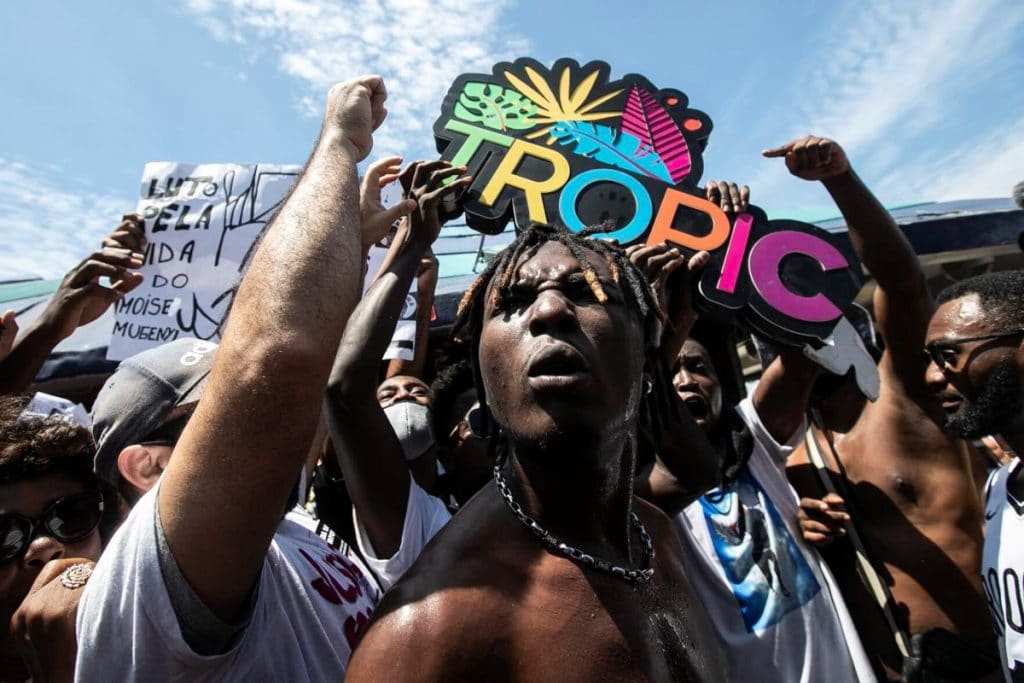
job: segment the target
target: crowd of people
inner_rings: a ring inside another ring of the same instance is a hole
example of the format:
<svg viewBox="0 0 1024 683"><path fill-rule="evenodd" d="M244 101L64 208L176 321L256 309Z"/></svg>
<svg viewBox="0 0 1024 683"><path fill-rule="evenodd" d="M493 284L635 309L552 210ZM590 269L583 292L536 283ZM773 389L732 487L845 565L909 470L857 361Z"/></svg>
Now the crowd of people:
<svg viewBox="0 0 1024 683"><path fill-rule="evenodd" d="M871 314L855 322L880 375L878 397L867 400L854 378L824 371L801 349L762 343L764 372L747 397L730 405L712 352L732 337L700 319L694 280L709 260L665 244L624 248L585 232L538 224L519 233L464 293L450 340L431 340L428 325L438 264L430 249L450 213L447 200L473 181L462 166L387 157L356 176L386 115L384 82L364 76L331 89L320 135L297 183L266 230L240 283L221 342L179 339L123 360L96 395L87 420L69 410L39 409L29 387L52 348L139 284L146 238L143 218L128 213L100 248L69 273L44 311L20 336L12 312L0 317L0 681L435 681L446 680L867 681L1024 681L1024 475L1016 451L1024 445L1024 271L992 272L956 283L933 300L917 257L894 221L856 174L839 143L813 135L766 151L798 179L823 183L846 221L852 246L875 283ZM412 360L382 362L412 281L418 282L417 350ZM750 189L726 182L707 182L706 196L731 215L746 210ZM365 274L368 249L393 232L381 271ZM379 190L394 181L404 188L399 204L385 209Z"/></svg>

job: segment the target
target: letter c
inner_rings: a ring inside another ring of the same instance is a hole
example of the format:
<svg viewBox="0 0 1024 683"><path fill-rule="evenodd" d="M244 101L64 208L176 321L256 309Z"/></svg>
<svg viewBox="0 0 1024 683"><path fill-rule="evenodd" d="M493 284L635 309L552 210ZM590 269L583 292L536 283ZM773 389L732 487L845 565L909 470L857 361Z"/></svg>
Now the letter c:
<svg viewBox="0 0 1024 683"><path fill-rule="evenodd" d="M751 280L759 294L769 305L791 318L809 322L826 322L837 319L843 312L821 293L805 297L792 292L782 282L779 273L779 266L785 256L796 252L816 260L824 272L848 267L847 260L837 248L815 235L789 230L783 230L765 235L751 249L748 260L748 266Z"/></svg>

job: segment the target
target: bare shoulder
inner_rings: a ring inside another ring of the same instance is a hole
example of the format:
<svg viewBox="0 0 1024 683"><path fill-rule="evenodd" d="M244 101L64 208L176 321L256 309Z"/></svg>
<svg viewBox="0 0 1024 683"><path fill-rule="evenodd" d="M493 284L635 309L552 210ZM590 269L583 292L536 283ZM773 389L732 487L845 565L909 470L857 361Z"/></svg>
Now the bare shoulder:
<svg viewBox="0 0 1024 683"><path fill-rule="evenodd" d="M476 678L487 664L503 661L502 644L508 640L506 631L511 628L524 580L521 553L496 540L504 536L495 525L485 498L472 501L436 536L408 572L385 596L351 661L347 679L356 681L369 680L431 681Z"/></svg>
<svg viewBox="0 0 1024 683"><path fill-rule="evenodd" d="M424 596L414 582L406 585L397 584L379 605L377 615L353 654L346 677L350 681L435 681L449 678L464 668L466 659L477 649L471 622L479 610L457 589L440 591Z"/></svg>

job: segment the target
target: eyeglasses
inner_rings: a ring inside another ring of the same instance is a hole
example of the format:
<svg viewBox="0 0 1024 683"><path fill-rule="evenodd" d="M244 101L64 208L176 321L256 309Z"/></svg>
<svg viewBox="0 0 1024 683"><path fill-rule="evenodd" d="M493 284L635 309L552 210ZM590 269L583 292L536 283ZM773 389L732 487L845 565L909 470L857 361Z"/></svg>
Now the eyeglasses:
<svg viewBox="0 0 1024 683"><path fill-rule="evenodd" d="M1006 332L958 338L936 340L925 345L923 352L926 362L933 362L941 369L956 370L959 363L959 357L962 351L958 346L965 343L979 341L1002 339L1024 334L1024 328Z"/></svg>
<svg viewBox="0 0 1024 683"><path fill-rule="evenodd" d="M35 520L16 513L0 513L0 564L7 563L21 556L39 529L62 543L74 543L88 537L98 526L102 518L104 507L102 492L97 491L86 491L57 498Z"/></svg>

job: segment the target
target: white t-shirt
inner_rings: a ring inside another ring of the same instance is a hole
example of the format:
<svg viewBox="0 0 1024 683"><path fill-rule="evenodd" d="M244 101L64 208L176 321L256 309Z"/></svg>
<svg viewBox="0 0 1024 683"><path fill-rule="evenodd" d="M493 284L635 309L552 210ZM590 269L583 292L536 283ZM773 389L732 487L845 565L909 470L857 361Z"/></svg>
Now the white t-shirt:
<svg viewBox="0 0 1024 683"><path fill-rule="evenodd" d="M674 521L683 545L687 573L706 610L726 653L726 680L791 683L870 681L876 680L832 574L815 550L803 542L797 520L798 498L785 476L785 462L807 427L803 424L786 446L776 442L760 421L749 398L739 404L737 411L753 434L753 454L735 481L724 489L713 489L685 509Z"/></svg>
<svg viewBox="0 0 1024 683"><path fill-rule="evenodd" d="M410 476L410 489L400 546L394 555L386 559L379 559L353 506L353 517L357 544L368 566L376 575L385 591L397 582L421 554L422 550L438 531L446 525L452 516L441 500L429 494L415 483Z"/></svg>
<svg viewBox="0 0 1024 683"><path fill-rule="evenodd" d="M156 529L156 487L141 499L108 545L83 592L76 623L78 646L75 679L82 681L342 681L355 642L368 623L382 594L356 556L332 548L314 533L316 521L302 512L290 511L278 526L264 561L249 621L237 641L226 653L206 657L195 653L184 640L161 570Z"/></svg>
<svg viewBox="0 0 1024 683"><path fill-rule="evenodd" d="M1015 458L992 474L986 487L985 538L981 571L982 580L993 622L993 627L998 637L1001 662L1005 679L1009 683L1024 680L1024 501L1017 501L1007 489L1007 482L1022 466L1020 458Z"/></svg>

